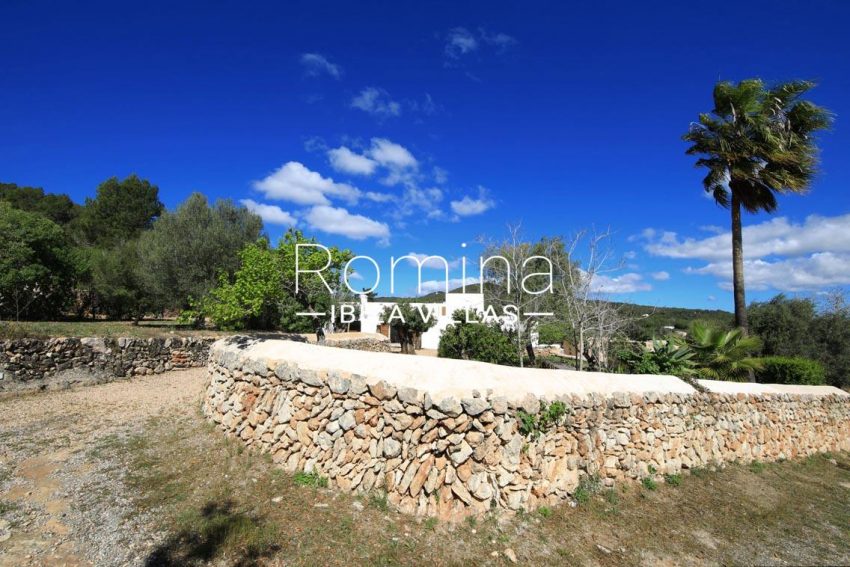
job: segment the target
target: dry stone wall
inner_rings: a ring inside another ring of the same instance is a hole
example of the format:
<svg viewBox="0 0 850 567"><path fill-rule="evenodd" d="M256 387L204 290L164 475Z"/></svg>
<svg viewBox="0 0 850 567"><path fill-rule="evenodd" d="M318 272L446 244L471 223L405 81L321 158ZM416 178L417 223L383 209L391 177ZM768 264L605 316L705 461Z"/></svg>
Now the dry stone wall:
<svg viewBox="0 0 850 567"><path fill-rule="evenodd" d="M653 393L564 394L546 399L531 394L507 396L491 390L433 397L426 380L420 388L410 387L410 378L398 355L358 353L355 362L364 360L361 355L378 358L374 368L385 368L383 375L362 375L342 368L322 367L322 346L285 347L299 355L280 358L267 356L273 349L255 350L250 342L223 341L212 346L209 382L203 412L224 430L291 471L301 470L320 474L341 491L385 491L389 502L403 512L437 517L451 521L492 510L506 513L557 504L571 497L583 476L594 475L607 485L729 461L769 461L820 452L850 449L850 397L833 389L816 390L825 394ZM536 437L520 433L519 411L536 414L544 401L565 403L568 413L561 423ZM459 361L441 361L450 374ZM399 367L394 373L391 361L398 360Z"/></svg>
<svg viewBox="0 0 850 567"><path fill-rule="evenodd" d="M101 382L129 376L161 373L169 370L202 366L206 365L210 345L216 340L212 338L174 337L168 338L79 338L22 339L0 341L0 392L6 392L65 387L80 384Z"/></svg>

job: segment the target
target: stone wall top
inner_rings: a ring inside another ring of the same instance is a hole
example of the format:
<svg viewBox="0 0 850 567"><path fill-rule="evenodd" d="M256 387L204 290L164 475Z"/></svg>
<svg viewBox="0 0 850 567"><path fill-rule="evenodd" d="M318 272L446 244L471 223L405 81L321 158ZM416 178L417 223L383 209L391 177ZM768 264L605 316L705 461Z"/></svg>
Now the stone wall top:
<svg viewBox="0 0 850 567"><path fill-rule="evenodd" d="M850 396L846 391L830 386L793 385L789 384L768 384L744 382L736 382L705 380L698 380L699 384L706 388L710 392L732 394L742 393L755 395L768 394L781 394L814 395L825 396L829 395Z"/></svg>
<svg viewBox="0 0 850 567"><path fill-rule="evenodd" d="M323 372L334 371L359 375L369 384L383 380L397 387L413 388L428 393L434 401L450 397L462 398L471 396L474 390L484 393L490 390L494 396L503 396L512 401L520 401L530 393L541 398L554 399L560 396L626 393L692 394L697 391L686 382L674 376L656 375L637 375L510 367L474 361L447 359L424 356L406 356L390 353L335 349L294 341L254 339L247 337L233 337L217 341L212 348L218 356L228 351L235 360L263 361L270 370L284 362L296 363L301 368ZM831 386L815 386L764 384L699 380L700 384L710 392L722 394L788 394L826 396L831 395L850 396L847 392Z"/></svg>
<svg viewBox="0 0 850 567"><path fill-rule="evenodd" d="M512 401L520 401L529 394L553 400L559 396L624 393L666 393L689 394L696 392L693 387L678 378L671 376L643 375L639 376L608 373L509 367L474 361L447 359L424 356L410 356L391 353L365 352L330 348L290 341L251 339L245 336L219 340L212 346L213 354L220 360L232 356L234 362L243 361L264 362L272 370L280 363L296 363L300 368L318 371L334 371L359 375L369 384L383 380L396 387L416 389L428 393L435 402L449 397L464 398L471 397L474 389L484 394L490 389L495 396L503 396Z"/></svg>

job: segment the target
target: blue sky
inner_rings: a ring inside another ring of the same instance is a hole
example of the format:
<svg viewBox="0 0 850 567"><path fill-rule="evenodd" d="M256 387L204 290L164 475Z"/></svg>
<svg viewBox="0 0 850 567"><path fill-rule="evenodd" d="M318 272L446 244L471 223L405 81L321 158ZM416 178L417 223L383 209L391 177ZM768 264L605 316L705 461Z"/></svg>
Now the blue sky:
<svg viewBox="0 0 850 567"><path fill-rule="evenodd" d="M727 213L702 196L701 179L680 138L697 114L710 109L713 82L759 76L769 81L808 77L820 83L810 98L837 113L834 129L821 136L823 171L808 196L782 198L778 215L745 218L749 299L763 299L779 291L810 293L850 282L850 127L843 118L850 115L850 2L785 2L673 3L337 2L71 3L8 1L0 5L0 126L0 180L43 187L83 201L104 178L137 173L158 185L165 204L173 208L193 191L250 202L264 212L268 232L275 238L292 222L325 244L345 246L378 259L387 283L390 257L412 252L477 259L476 236L502 237L507 223L521 222L529 238L611 226L626 266L605 283L609 296L641 303L730 309Z"/></svg>

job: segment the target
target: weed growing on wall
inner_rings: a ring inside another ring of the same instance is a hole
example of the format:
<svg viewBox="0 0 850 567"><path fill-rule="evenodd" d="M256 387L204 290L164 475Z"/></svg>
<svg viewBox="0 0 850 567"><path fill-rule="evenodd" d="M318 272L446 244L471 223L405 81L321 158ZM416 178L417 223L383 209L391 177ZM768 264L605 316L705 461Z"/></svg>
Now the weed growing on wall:
<svg viewBox="0 0 850 567"><path fill-rule="evenodd" d="M566 404L560 401L556 401L549 404L541 401L540 410L537 414L533 414L520 410L517 413L517 418L519 422L519 430L521 434L533 440L538 439L541 434L558 425L562 424L565 418L569 414Z"/></svg>

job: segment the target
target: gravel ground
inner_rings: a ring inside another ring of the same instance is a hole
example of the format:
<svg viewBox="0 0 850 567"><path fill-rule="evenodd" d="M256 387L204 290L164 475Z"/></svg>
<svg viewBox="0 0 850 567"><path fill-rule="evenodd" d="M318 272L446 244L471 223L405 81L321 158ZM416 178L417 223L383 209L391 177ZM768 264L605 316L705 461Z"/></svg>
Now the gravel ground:
<svg viewBox="0 0 850 567"><path fill-rule="evenodd" d="M141 565L149 551L165 537L154 529L152 519L130 508L130 495L122 480L126 472L123 465L108 448L120 445L121 440L141 432L150 419L162 415L192 415L197 411L206 378L206 369L200 368L69 390L34 394L0 400L0 565Z"/></svg>

